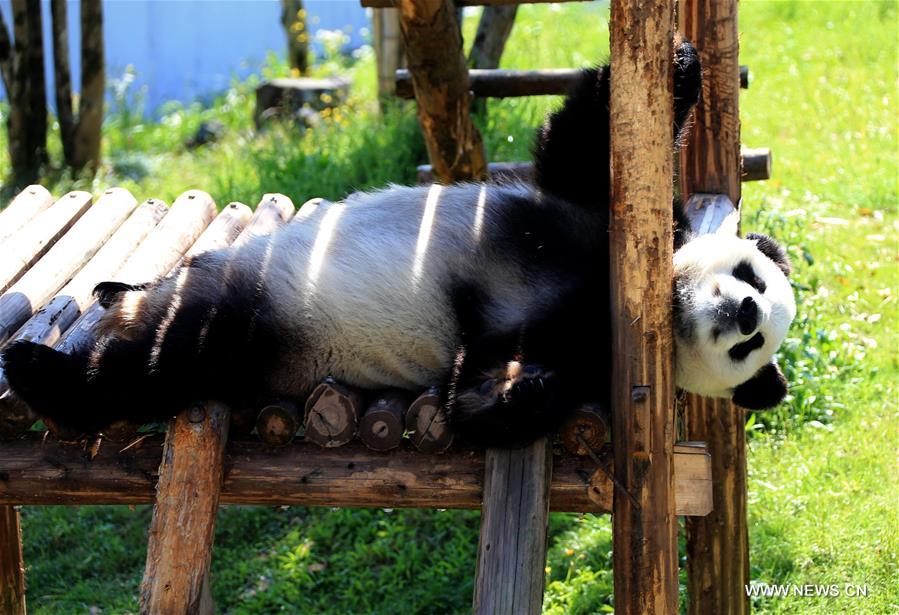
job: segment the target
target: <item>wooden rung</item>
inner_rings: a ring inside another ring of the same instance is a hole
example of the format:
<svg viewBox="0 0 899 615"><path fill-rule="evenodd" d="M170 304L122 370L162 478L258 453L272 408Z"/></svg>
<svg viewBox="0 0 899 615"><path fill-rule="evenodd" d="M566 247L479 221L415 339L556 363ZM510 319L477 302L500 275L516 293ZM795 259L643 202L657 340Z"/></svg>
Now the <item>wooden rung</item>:
<svg viewBox="0 0 899 615"><path fill-rule="evenodd" d="M475 509L481 507L484 471L484 451L455 447L440 455L425 454L403 445L387 454L370 450L357 441L338 448L325 448L299 440L276 450L254 438L230 442L227 450L228 466L220 502L232 504ZM139 504L152 502L164 437L160 434L144 435L137 443L101 443L97 457L85 464L80 447L62 445L36 431L0 445L0 466L6 474L0 484L0 504L30 505ZM593 459L562 454L554 459L550 498L551 511L604 513L612 510L611 451L607 444L597 453L606 470L598 469ZM688 452L676 448L674 459L677 514L702 516L710 512L712 495L708 453L694 454L695 446Z"/></svg>
<svg viewBox="0 0 899 615"><path fill-rule="evenodd" d="M582 1L588 0L454 0L454 4L459 7L468 6L488 6L551 3ZM400 0L361 0L361 6L368 8L392 8L398 6Z"/></svg>
<svg viewBox="0 0 899 615"><path fill-rule="evenodd" d="M742 181L760 181L770 179L771 174L772 156L770 148L741 148L743 170ZM531 183L534 177L534 168L532 162L490 162L488 166L488 175L492 181L501 180L516 180ZM429 184L435 182L435 177L431 165L424 164L417 167L417 183L422 184Z"/></svg>
<svg viewBox="0 0 899 615"><path fill-rule="evenodd" d="M39 185L30 185L17 195L0 213L0 245L3 245L8 238L24 227L27 223L53 203L52 195L43 187Z"/></svg>
<svg viewBox="0 0 899 615"><path fill-rule="evenodd" d="M541 612L544 584L551 480L553 460L551 446L547 438L542 438L529 446L521 449L489 449L486 454L484 489L473 610L474 615L536 615Z"/></svg>
<svg viewBox="0 0 899 615"><path fill-rule="evenodd" d="M152 520L150 524L146 567L141 589L141 613L198 613L210 564L215 522L224 471L224 453L229 421L229 408L215 402L209 402L189 408L170 422L159 471L159 478Z"/></svg>
<svg viewBox="0 0 899 615"><path fill-rule="evenodd" d="M86 264L131 214L137 206L137 201L128 191L120 188L113 188L106 191L53 246L49 251L0 297L0 345L8 340L21 326ZM78 192L80 201L91 203L91 194Z"/></svg>
<svg viewBox="0 0 899 615"><path fill-rule="evenodd" d="M88 209L92 201L91 194L81 191L74 191L66 194L31 220L3 242L3 257L0 261L0 293L4 293L14 283L55 244Z"/></svg>
<svg viewBox="0 0 899 615"><path fill-rule="evenodd" d="M469 89L475 97L487 97L498 98L543 95L561 95L566 94L581 73L581 69L550 69L528 70L486 69L468 69ZM410 99L415 97L409 70L401 69L396 71L396 95L401 98Z"/></svg>

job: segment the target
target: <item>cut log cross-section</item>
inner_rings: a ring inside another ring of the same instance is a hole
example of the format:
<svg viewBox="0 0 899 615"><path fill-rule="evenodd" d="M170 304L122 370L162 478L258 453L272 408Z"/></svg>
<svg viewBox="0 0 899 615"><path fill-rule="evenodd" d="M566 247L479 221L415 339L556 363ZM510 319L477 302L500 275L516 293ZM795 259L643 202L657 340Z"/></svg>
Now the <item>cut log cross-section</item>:
<svg viewBox="0 0 899 615"><path fill-rule="evenodd" d="M324 447L338 447L344 445L355 437L360 418L365 409L363 398L360 392L336 382L330 378L313 390L306 403L305 410L305 439Z"/></svg>

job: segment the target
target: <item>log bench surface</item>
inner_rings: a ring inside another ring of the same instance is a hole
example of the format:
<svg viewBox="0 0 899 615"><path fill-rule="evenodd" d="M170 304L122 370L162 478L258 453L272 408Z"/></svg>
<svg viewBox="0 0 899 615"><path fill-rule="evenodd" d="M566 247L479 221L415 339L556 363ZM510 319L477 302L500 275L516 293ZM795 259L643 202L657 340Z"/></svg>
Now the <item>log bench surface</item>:
<svg viewBox="0 0 899 615"><path fill-rule="evenodd" d="M400 447L383 453L370 450L357 440L339 448L323 448L302 439L275 449L255 439L230 440L225 452L222 504L290 505L358 507L477 509L482 503L485 451L455 446L441 455L421 453L405 442ZM4 441L0 447L0 505L152 504L163 449L164 433L143 434L133 443L101 442L97 456L89 461L82 446L62 443L35 431L15 440ZM554 455L549 508L554 511L605 513L611 510L612 486L607 474L590 458L561 453ZM711 499L710 458L701 444L684 443L675 449L675 477L678 514L703 515L709 513ZM598 451L598 458L612 470L608 444Z"/></svg>

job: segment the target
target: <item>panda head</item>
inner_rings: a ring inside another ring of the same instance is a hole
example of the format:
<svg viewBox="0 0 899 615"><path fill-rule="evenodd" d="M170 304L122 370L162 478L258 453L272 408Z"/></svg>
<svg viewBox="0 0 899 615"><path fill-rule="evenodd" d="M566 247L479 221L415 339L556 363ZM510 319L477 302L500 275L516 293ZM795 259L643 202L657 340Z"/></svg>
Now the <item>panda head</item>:
<svg viewBox="0 0 899 615"><path fill-rule="evenodd" d="M788 277L791 269L788 257L782 247L768 236L751 234L743 238L723 233L698 236L684 244L674 255L674 316L676 348L677 385L687 391L707 396L732 398L735 403L748 409L765 409L777 405L787 393L787 382L772 357L785 337L797 310Z"/></svg>

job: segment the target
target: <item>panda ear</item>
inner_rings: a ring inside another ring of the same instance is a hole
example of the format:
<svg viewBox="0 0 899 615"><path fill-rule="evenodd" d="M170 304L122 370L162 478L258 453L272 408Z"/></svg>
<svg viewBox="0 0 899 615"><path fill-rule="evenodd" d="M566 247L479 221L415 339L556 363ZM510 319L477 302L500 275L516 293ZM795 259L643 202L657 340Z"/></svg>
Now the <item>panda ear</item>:
<svg viewBox="0 0 899 615"><path fill-rule="evenodd" d="M788 391L787 382L778 365L773 361L763 367L749 380L737 386L734 390L732 398L734 403L744 408L752 410L763 410L773 408L783 400Z"/></svg>
<svg viewBox="0 0 899 615"><path fill-rule="evenodd" d="M753 233L746 234L746 239L755 240L758 250L774 262L783 271L786 276L790 275L792 271L792 266L789 258L783 247L768 235Z"/></svg>

